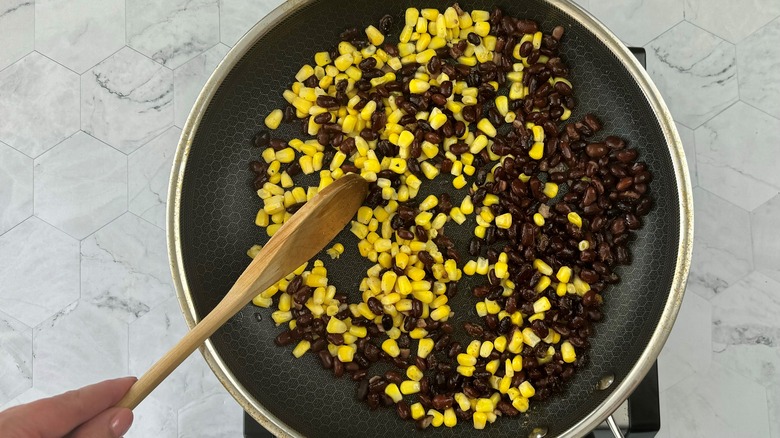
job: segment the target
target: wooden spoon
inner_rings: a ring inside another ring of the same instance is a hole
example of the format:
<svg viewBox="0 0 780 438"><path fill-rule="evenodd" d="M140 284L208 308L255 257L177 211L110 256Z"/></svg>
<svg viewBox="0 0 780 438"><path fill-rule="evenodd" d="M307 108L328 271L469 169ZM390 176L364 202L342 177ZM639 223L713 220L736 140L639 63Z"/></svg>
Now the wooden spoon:
<svg viewBox="0 0 780 438"><path fill-rule="evenodd" d="M354 215L367 195L368 185L360 175L348 174L331 184L310 200L281 227L256 256L219 304L139 379L117 405L119 407L134 408L196 349L219 328L261 292L266 289L313 257L329 243L344 227Z"/></svg>

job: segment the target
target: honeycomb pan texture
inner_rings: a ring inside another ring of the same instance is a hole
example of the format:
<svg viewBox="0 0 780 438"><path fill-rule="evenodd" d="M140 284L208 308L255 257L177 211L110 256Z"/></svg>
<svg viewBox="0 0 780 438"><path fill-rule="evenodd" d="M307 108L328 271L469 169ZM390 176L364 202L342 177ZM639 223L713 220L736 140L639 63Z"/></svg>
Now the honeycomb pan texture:
<svg viewBox="0 0 780 438"><path fill-rule="evenodd" d="M311 62L314 52L336 45L340 31L349 26L364 27L390 12L400 24L406 6L447 8L447 1L412 2L320 1L310 3L273 29L245 54L225 79L207 109L193 141L184 176L180 224L186 280L199 318L212 310L248 263L245 252L252 244L265 242L265 233L252 223L261 202L251 191L251 174L246 163L259 156L259 150L249 147L251 137L262 127L262 119L271 109L283 107L282 91L288 86L302 63ZM656 204L631 248L633 264L619 271L624 281L605 290L605 320L596 326L589 358L563 393L544 403L536 401L524 416L498 421L480 434L484 436L526 436L534 426L547 426L552 437L566 430L591 412L609 393L594 391L595 382L605 374L614 374L617 382L623 379L641 355L661 316L673 280L679 237L679 197L670 153L660 125L638 84L607 47L583 26L557 8L540 0L496 2L514 16L535 19L546 33L560 23L566 30L561 55L572 69L572 81L579 104L571 118L578 120L587 112L594 112L605 124L600 136L618 134L639 150L655 177L651 188ZM294 430L305 436L396 437L413 431L413 423L398 420L393 410L370 411L354 399L355 383L346 378L338 380L322 369L311 354L295 360L289 349L276 347L272 341L279 331L270 320L270 310L247 306L211 338L217 351L237 379L257 401ZM328 265L331 281L354 302L360 298L357 286L368 264L357 255L355 238L345 230L337 238L348 250L336 263L323 254L319 256ZM467 293L460 292L452 304L460 318L474 317L473 304ZM454 432L473 433L469 425L453 430L442 428L425 432L430 436L445 436ZM461 1L463 9L491 9L495 2ZM286 139L302 135L297 127L284 126L274 134ZM469 236L448 234L463 243ZM431 190L453 190L446 183ZM465 281L460 290L468 290Z"/></svg>

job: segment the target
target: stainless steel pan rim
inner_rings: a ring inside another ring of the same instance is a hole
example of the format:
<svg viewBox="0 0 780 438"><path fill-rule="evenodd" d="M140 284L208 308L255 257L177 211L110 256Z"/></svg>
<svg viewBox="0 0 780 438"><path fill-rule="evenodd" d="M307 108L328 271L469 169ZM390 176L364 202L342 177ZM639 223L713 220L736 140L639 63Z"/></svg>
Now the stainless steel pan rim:
<svg viewBox="0 0 780 438"><path fill-rule="evenodd" d="M592 32L613 52L638 83L660 123L671 154L679 196L680 230L675 271L670 292L661 317L642 355L626 376L595 410L564 432L561 436L581 436L595 428L623 403L647 373L660 352L671 330L681 304L691 261L693 234L693 207L690 180L681 141L671 115L660 94L643 68L613 33L586 11L568 0L545 0L576 19ZM167 202L167 242L170 267L178 299L186 322L191 329L198 321L188 284L182 257L180 212L183 178L192 141L205 111L219 86L237 62L260 38L291 14L316 0L288 0L262 19L231 49L212 74L202 89L184 126L172 166ZM275 435L283 437L300 437L299 433L273 415L244 388L225 364L211 341L207 340L201 351L206 361L219 380L245 411Z"/></svg>

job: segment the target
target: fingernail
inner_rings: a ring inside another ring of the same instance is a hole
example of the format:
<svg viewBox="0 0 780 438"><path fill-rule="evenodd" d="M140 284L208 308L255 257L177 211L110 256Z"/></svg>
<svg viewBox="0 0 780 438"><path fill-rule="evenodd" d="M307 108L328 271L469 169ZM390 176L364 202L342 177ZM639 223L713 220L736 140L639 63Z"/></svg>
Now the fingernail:
<svg viewBox="0 0 780 438"><path fill-rule="evenodd" d="M112 419L110 423L110 428L112 433L114 437L118 438L124 435L129 429L132 423L133 419L133 415L131 410L127 409L123 409L115 415Z"/></svg>

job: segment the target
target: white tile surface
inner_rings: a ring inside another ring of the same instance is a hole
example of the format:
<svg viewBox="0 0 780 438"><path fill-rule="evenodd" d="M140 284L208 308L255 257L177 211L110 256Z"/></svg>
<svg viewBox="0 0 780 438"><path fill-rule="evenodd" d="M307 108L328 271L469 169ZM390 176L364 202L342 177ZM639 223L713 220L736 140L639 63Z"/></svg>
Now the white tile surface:
<svg viewBox="0 0 780 438"><path fill-rule="evenodd" d="M229 46L233 46L248 30L268 13L283 2L280 0L220 0L220 36L221 42Z"/></svg>
<svg viewBox="0 0 780 438"><path fill-rule="evenodd" d="M742 100L755 106L776 117L780 118L780 83L777 79L780 71L780 47L777 43L780 39L780 17L748 37L737 45L737 60L738 64L740 96Z"/></svg>
<svg viewBox="0 0 780 438"><path fill-rule="evenodd" d="M175 68L219 42L219 9L218 0L174 0L163 2L152 0L127 0L127 44L150 58L171 68Z"/></svg>
<svg viewBox="0 0 780 438"><path fill-rule="evenodd" d="M667 390L668 414L667 419L671 436L700 437L767 437L769 425L766 403L766 393L765 388L737 373L713 364L709 369L704 370Z"/></svg>
<svg viewBox="0 0 780 438"><path fill-rule="evenodd" d="M0 310L30 327L34 327L79 298L79 242L36 217L28 219L21 224L0 237Z"/></svg>
<svg viewBox="0 0 780 438"><path fill-rule="evenodd" d="M6 67L32 51L34 47L34 0L4 0L0 5L0 39L3 43L0 47L0 71Z"/></svg>
<svg viewBox="0 0 780 438"><path fill-rule="evenodd" d="M738 102L696 130L695 136L699 182L701 186L737 205L746 210L751 211L767 201L778 193L780 186L780 173L777 172L776 161L778 157L777 140L780 136L780 121L742 102Z"/></svg>
<svg viewBox="0 0 780 438"><path fill-rule="evenodd" d="M711 349L712 329L711 331L712 312L710 304L706 299L693 292L685 293L683 302L674 327L658 359L659 384L661 392L668 389L684 379L697 373L697 371L707 369L710 363L712 353Z"/></svg>
<svg viewBox="0 0 780 438"><path fill-rule="evenodd" d="M0 121L0 140L33 158L44 152L77 131L79 126L79 88L78 77L75 73L37 53L31 53L11 66L0 72Z"/></svg>
<svg viewBox="0 0 780 438"><path fill-rule="evenodd" d="M78 73L82 73L125 45L125 0L102 0L98 2L90 0L35 0L35 44L38 51Z"/></svg>
<svg viewBox="0 0 780 438"><path fill-rule="evenodd" d="M123 154L83 132L79 132L35 160L34 170L35 186L35 215L68 233L75 238L82 239L120 215L127 207L127 159Z"/></svg>
<svg viewBox="0 0 780 438"><path fill-rule="evenodd" d="M164 244L164 202L171 156L184 120L203 82L227 49L281 0L108 0L99 2L52 0L0 0L0 143L0 180L0 410L95 381L143 371L184 333L185 326L171 289ZM648 51L648 70L669 104L681 135L694 185L696 228L693 263L686 296L674 330L660 358L662 436L725 437L740 436L780 438L780 401L778 329L772 322L780 279L780 197L777 193L776 119L780 117L780 54L776 49L780 26L776 0L578 0L630 44L644 44ZM241 411L196 353L138 408L130 437L240 437ZM50 166L33 180L33 159ZM78 133L80 127L101 141ZM679 24L681 7L687 20Z"/></svg>
<svg viewBox="0 0 780 438"><path fill-rule="evenodd" d="M32 332L29 327L0 311L0 367L3 371L0 375L0 406L10 401L32 386Z"/></svg>
<svg viewBox="0 0 780 438"><path fill-rule="evenodd" d="M12 228L31 215L33 210L33 181L32 174L33 164L31 159L6 145L0 143L0 207L0 234Z"/></svg>
<svg viewBox="0 0 780 438"><path fill-rule="evenodd" d="M618 2L611 0L590 0L589 10L627 45L643 46L651 40L683 20L683 3L678 0L630 0Z"/></svg>
<svg viewBox="0 0 780 438"><path fill-rule="evenodd" d="M733 45L687 22L682 22L646 45L647 55L647 70L661 92L675 119L690 128L695 128L720 112L738 99L738 91L735 49Z"/></svg>
<svg viewBox="0 0 780 438"><path fill-rule="evenodd" d="M167 260L164 231L130 213L127 213L87 238L81 243L81 292L82 302L86 301L101 311L123 321L131 321L146 313L153 307L173 295Z"/></svg>
<svg viewBox="0 0 780 438"><path fill-rule="evenodd" d="M733 43L739 42L744 38L770 21L780 15L780 3L773 0L742 0L738 1L724 0L685 0L685 19Z"/></svg>
<svg viewBox="0 0 780 438"><path fill-rule="evenodd" d="M206 81L230 48L223 44L218 44L179 67L174 72L174 101L175 125L179 127L183 127L197 97Z"/></svg>
<svg viewBox="0 0 780 438"><path fill-rule="evenodd" d="M128 362L127 349L128 329L127 324L115 318L111 314L91 305L84 300L67 307L35 328L33 340L34 363L33 376L36 388L48 394L54 394L102 380L127 375Z"/></svg>
<svg viewBox="0 0 780 438"><path fill-rule="evenodd" d="M778 227L778 217L780 217L780 195L778 195L751 213L751 225L753 246L755 255L756 269L768 276L776 281L780 281L780 227Z"/></svg>
<svg viewBox="0 0 780 438"><path fill-rule="evenodd" d="M166 226L165 220L167 192L173 158L182 131L175 127L171 127L162 134L134 152L128 158L129 176L128 180L129 200L129 210L164 230Z"/></svg>
<svg viewBox="0 0 780 438"><path fill-rule="evenodd" d="M125 47L81 76L82 91L81 124L83 130L125 153L130 153L168 128L173 123L173 79L172 71L158 64L129 48Z"/></svg>
<svg viewBox="0 0 780 438"><path fill-rule="evenodd" d="M689 291L693 285L695 292L709 298L737 281L750 272L753 267L753 257L750 242L751 237L749 216L747 212L702 188L695 188L693 192L694 196L695 225L694 252L689 280Z"/></svg>

